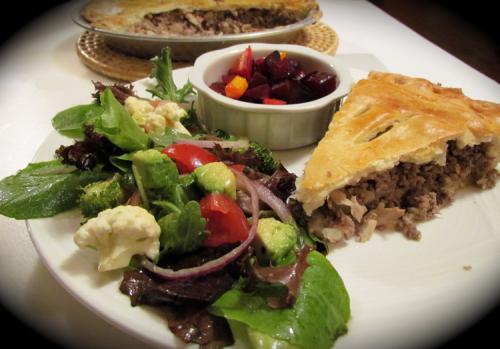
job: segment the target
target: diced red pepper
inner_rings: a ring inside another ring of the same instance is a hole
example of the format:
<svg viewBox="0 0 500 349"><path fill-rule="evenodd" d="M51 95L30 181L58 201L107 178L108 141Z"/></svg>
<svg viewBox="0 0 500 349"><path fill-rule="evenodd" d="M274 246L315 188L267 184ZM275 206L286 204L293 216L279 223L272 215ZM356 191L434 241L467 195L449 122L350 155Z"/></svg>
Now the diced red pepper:
<svg viewBox="0 0 500 349"><path fill-rule="evenodd" d="M230 72L241 76L247 79L247 82L251 78L253 70L253 54L252 50L249 45L243 52L233 66L231 67Z"/></svg>
<svg viewBox="0 0 500 349"><path fill-rule="evenodd" d="M263 100L263 104L272 105L285 105L288 103L285 101L280 99L270 98L264 98Z"/></svg>
<svg viewBox="0 0 500 349"><path fill-rule="evenodd" d="M238 99L245 93L248 88L248 82L244 77L237 75L225 86L225 94L226 96L234 99Z"/></svg>

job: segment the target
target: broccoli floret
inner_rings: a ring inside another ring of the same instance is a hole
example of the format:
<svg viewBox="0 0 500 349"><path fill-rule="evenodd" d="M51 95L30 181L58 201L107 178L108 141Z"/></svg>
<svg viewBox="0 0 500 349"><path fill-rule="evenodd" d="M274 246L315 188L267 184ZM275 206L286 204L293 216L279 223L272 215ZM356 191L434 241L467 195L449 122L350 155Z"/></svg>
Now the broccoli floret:
<svg viewBox="0 0 500 349"><path fill-rule="evenodd" d="M239 138L223 130L219 129L216 129L211 131L211 134L221 139L231 141L235 141L239 140Z"/></svg>
<svg viewBox="0 0 500 349"><path fill-rule="evenodd" d="M278 169L279 165L279 161L275 160L272 155L272 152L268 149L255 142L250 142L249 149L253 151L258 159L262 162L259 166L259 171L270 175L274 173Z"/></svg>
<svg viewBox="0 0 500 349"><path fill-rule="evenodd" d="M95 182L88 185L83 188L83 192L79 199L79 207L83 215L88 218L97 216L98 213L106 209L116 207L125 201L125 195L124 191L120 185L121 176L119 174L115 174L114 176L104 181Z"/></svg>
<svg viewBox="0 0 500 349"><path fill-rule="evenodd" d="M187 110L187 115L184 117L180 119L180 121L185 128L192 134L194 135L199 134L204 134L208 133L208 129L200 122L195 109L194 108L193 104L191 104L191 108Z"/></svg>

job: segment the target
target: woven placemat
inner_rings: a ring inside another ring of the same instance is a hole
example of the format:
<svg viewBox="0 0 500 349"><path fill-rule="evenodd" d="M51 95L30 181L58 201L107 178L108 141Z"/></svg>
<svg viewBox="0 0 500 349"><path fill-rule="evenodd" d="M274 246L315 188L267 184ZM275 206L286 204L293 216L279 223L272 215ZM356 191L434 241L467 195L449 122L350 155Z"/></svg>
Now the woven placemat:
<svg viewBox="0 0 500 349"><path fill-rule="evenodd" d="M148 60L127 55L114 50L107 46L102 37L95 33L86 31L79 38L76 45L76 50L78 55L84 64L92 70L103 75L114 79L126 81L133 81L147 77L150 73L152 68L152 63ZM331 54L335 54L337 49L339 40L337 35L333 29L320 22L302 29L291 43L310 47L324 53ZM174 69L191 65L191 63L181 62L173 62Z"/></svg>

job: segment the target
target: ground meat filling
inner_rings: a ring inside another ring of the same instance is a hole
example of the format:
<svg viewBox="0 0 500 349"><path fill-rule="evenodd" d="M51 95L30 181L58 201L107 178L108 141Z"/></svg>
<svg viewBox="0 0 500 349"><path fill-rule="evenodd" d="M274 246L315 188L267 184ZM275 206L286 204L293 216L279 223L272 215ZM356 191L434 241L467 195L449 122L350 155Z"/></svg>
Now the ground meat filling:
<svg viewBox="0 0 500 349"><path fill-rule="evenodd" d="M490 142L460 149L453 140L448 145L446 165L441 166L433 162L420 165L402 162L393 168L382 172L375 173L364 178L355 185L345 187L331 193L325 205L314 212L309 221L309 230L331 242L337 242L356 235L361 242L369 239L374 230L394 229L402 232L408 237L416 240L420 239L420 233L416 227L415 222L427 220L434 216L440 208L450 203L457 190L465 186L474 185L483 189L490 188L494 186L499 175L495 168L496 162L493 156L489 155ZM352 208L360 206L366 208L366 212L361 219L357 208L357 215Z"/></svg>
<svg viewBox="0 0 500 349"><path fill-rule="evenodd" d="M142 22L130 28L129 32L150 35L180 35L189 36L196 35L200 36L207 35L238 34L264 30L291 24L297 21L296 16L289 12L284 10L250 9L237 9L239 10L209 11L198 10L192 11L174 10L169 12L147 15Z"/></svg>

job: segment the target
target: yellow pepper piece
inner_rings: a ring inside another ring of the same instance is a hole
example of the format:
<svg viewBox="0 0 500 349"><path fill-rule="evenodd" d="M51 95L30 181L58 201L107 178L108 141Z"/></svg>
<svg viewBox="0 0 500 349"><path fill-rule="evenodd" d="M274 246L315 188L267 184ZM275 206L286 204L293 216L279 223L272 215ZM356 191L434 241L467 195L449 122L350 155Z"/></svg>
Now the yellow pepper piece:
<svg viewBox="0 0 500 349"><path fill-rule="evenodd" d="M236 75L225 87L225 94L226 96L234 99L238 99L244 94L248 87L248 83L246 79L238 75Z"/></svg>
<svg viewBox="0 0 500 349"><path fill-rule="evenodd" d="M284 60L286 58L287 54L286 52L281 51L279 52L280 56L280 60Z"/></svg>

